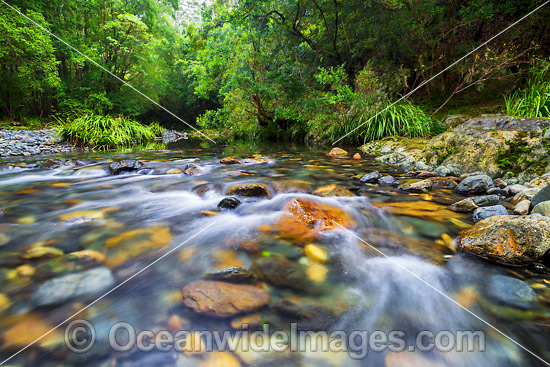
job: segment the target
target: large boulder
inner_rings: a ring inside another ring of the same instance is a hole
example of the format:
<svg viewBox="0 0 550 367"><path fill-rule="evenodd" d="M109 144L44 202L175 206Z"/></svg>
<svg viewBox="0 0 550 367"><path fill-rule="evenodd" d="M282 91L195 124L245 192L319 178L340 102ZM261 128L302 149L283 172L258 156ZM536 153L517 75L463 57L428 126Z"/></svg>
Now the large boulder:
<svg viewBox="0 0 550 367"><path fill-rule="evenodd" d="M539 259L550 249L550 218L538 216L513 216L503 215L488 218L461 232L457 239L457 250L487 257L500 262L516 265L524 265Z"/></svg>
<svg viewBox="0 0 550 367"><path fill-rule="evenodd" d="M428 141L417 139L404 139L400 141L379 141L366 144L360 149L367 154L378 155L377 161L384 163L394 164L410 169L434 170L442 166L447 168L452 174L467 172L482 171L493 177L510 172L518 177L523 181L530 181L533 176L542 174L550 170L550 157L547 152L547 147L550 142L550 119L532 118L518 118L502 116L486 116L472 119Z"/></svg>
<svg viewBox="0 0 550 367"><path fill-rule="evenodd" d="M532 213L535 214L539 214L545 216L550 217L550 201L543 201L545 202L538 203L533 209Z"/></svg>
<svg viewBox="0 0 550 367"><path fill-rule="evenodd" d="M259 309L270 302L270 295L265 291L252 285L234 284L225 282L204 280L192 283L186 286L182 291L184 304L198 313L203 315L224 318L247 312L251 312Z"/></svg>
<svg viewBox="0 0 550 367"><path fill-rule="evenodd" d="M533 196L532 201L531 203L533 207L535 207L540 203L547 201L550 201L550 185L548 185L542 189L536 194Z"/></svg>

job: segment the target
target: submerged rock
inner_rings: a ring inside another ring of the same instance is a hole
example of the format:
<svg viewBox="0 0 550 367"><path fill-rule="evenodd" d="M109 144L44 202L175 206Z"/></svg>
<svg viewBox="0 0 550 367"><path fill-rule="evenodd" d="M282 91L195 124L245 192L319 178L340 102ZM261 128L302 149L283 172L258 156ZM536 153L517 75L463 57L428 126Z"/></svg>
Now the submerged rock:
<svg viewBox="0 0 550 367"><path fill-rule="evenodd" d="M217 270L212 272L207 273L204 277L205 280L219 281L223 281L231 283L240 284L245 283L252 284L256 284L258 281L256 275L249 270L245 268L241 267L229 267L229 268Z"/></svg>
<svg viewBox="0 0 550 367"><path fill-rule="evenodd" d="M255 311L261 308L270 302L270 297L268 293L261 289L250 285L234 284L224 282L203 280L192 283L186 286L182 291L184 304L198 313L203 315L224 318L233 316L242 313Z"/></svg>
<svg viewBox="0 0 550 367"><path fill-rule="evenodd" d="M487 175L476 175L474 176L470 176L461 181L455 189L458 193L472 195L478 194L482 194L486 193L488 189L492 186L493 182L491 178Z"/></svg>
<svg viewBox="0 0 550 367"><path fill-rule="evenodd" d="M143 168L144 166L145 165L141 162L133 160L121 160L123 161L114 162L109 165L107 169L108 169L109 173L115 175L123 173L131 172L136 171Z"/></svg>
<svg viewBox="0 0 550 367"><path fill-rule="evenodd" d="M299 328L310 330L322 330L328 327L335 322L336 316L327 308L315 302L310 302L295 298L282 298L275 302L274 307L277 312L298 324Z"/></svg>
<svg viewBox="0 0 550 367"><path fill-rule="evenodd" d="M306 266L294 262L280 256L272 256L259 259L253 263L252 270L256 272L260 277L262 279L272 285L279 287L292 289L300 291L307 291L313 289L313 283L307 278L306 273L307 269Z"/></svg>
<svg viewBox="0 0 550 367"><path fill-rule="evenodd" d="M355 196L348 188L341 185L336 185L332 184L334 185L329 185L318 188L312 194L324 197L351 197Z"/></svg>
<svg viewBox="0 0 550 367"><path fill-rule="evenodd" d="M500 205L493 205L495 206L481 207L479 208L474 211L473 218L474 222L478 222L493 216L508 215L508 211L507 210L504 206Z"/></svg>
<svg viewBox="0 0 550 367"><path fill-rule="evenodd" d="M331 157L344 157L348 155L348 152L343 149L339 148L334 148L327 154Z"/></svg>
<svg viewBox="0 0 550 367"><path fill-rule="evenodd" d="M269 191L266 185L262 183L251 183L249 184L245 184L233 186L228 189L226 193L228 195L238 195L246 197L270 197Z"/></svg>
<svg viewBox="0 0 550 367"><path fill-rule="evenodd" d="M487 288L488 294L492 300L502 304L520 309L533 309L538 307L536 292L524 281L511 277L500 275L495 275L490 278Z"/></svg>
<svg viewBox="0 0 550 367"><path fill-rule="evenodd" d="M38 265L36 269L38 277L46 277L57 276L70 273L80 272L104 263L106 259L105 255L97 251L91 250L84 250L71 253L51 259Z"/></svg>
<svg viewBox="0 0 550 367"><path fill-rule="evenodd" d="M296 198L288 202L283 209L283 214L275 224L274 227L280 237L286 239L302 243L308 243L320 237L324 232L339 229L338 224L346 228L354 228L357 224L355 219L348 213L342 209L326 204L309 199L301 198Z"/></svg>
<svg viewBox="0 0 550 367"><path fill-rule="evenodd" d="M512 216L502 215L488 218L461 232L457 239L457 250L490 258L500 262L518 265L524 265L539 260L550 248L550 218L529 216Z"/></svg>
<svg viewBox="0 0 550 367"><path fill-rule="evenodd" d="M115 284L115 280L110 270L103 267L99 267L79 273L66 275L49 280L42 284L31 296L31 303L41 306L56 304L61 303L74 298L79 298L80 302L107 290Z"/></svg>
<svg viewBox="0 0 550 367"><path fill-rule="evenodd" d="M218 203L217 208L230 209L234 209L238 207L241 203L241 201L234 197L228 197L223 199Z"/></svg>
<svg viewBox="0 0 550 367"><path fill-rule="evenodd" d="M281 180L272 182L272 186L277 192L290 193L310 193L311 191L310 189L311 183L306 181L294 180Z"/></svg>

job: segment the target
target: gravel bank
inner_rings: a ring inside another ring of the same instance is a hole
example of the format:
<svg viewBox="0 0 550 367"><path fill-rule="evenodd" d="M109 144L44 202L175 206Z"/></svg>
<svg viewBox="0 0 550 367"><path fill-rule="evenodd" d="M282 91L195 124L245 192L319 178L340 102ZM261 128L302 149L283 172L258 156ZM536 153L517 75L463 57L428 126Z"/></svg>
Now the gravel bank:
<svg viewBox="0 0 550 367"><path fill-rule="evenodd" d="M0 157L21 156L28 156L44 154L61 153L69 152L74 150L73 146L67 143L62 142L53 129L42 129L40 130L0 130Z"/></svg>

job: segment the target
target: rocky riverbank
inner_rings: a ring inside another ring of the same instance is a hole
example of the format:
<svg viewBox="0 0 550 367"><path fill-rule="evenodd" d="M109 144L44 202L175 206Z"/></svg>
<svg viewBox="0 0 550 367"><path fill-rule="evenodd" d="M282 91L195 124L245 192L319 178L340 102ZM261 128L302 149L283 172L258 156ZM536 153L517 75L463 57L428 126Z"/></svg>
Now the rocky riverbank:
<svg viewBox="0 0 550 367"><path fill-rule="evenodd" d="M458 175L481 171L492 177L502 177L510 183L528 183L537 177L550 175L550 156L548 152L550 145L550 119L524 118L520 119L502 116L489 116L472 119L430 140L422 139L407 139L378 141L369 143L359 148L366 154L378 156L376 160L382 163L398 165L406 169L434 171L442 176Z"/></svg>
<svg viewBox="0 0 550 367"><path fill-rule="evenodd" d="M79 149L71 144L62 140L56 133L55 129L41 129L39 130L0 130L0 157L20 156L27 157L35 155L62 153L66 153ZM172 130L165 129L161 141L165 144L177 141L183 139L187 139L187 133L182 133Z"/></svg>
<svg viewBox="0 0 550 367"><path fill-rule="evenodd" d="M34 155L60 153L66 153L71 151L75 148L67 143L62 141L60 137L56 134L54 129L43 129L39 130L0 130L0 157L19 156L24 156L26 157Z"/></svg>

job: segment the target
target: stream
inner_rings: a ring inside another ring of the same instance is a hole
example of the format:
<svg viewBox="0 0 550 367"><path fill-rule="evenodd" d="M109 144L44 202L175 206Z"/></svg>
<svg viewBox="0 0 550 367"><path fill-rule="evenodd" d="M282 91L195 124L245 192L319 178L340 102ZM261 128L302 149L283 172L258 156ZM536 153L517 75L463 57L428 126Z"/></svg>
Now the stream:
<svg viewBox="0 0 550 367"><path fill-rule="evenodd" d="M450 190L440 189L418 194L401 192L395 185L362 184L357 178L374 170L394 177L399 184L415 181L399 168L377 164L373 158L333 158L326 156L327 148L296 145L217 145L191 139L170 145L165 150L112 153L76 153L0 161L0 359L7 359L30 343L35 343L5 363L11 366L303 366L367 366L371 367L446 366L520 367L546 365L517 344L550 361L549 329L550 276L530 269L506 267L454 251L453 241L460 231L472 225L471 215L450 211L447 206L463 198ZM316 333L341 331L349 335L356 331L402 331L407 346L413 346L419 332L483 332L486 345L485 351L411 351L371 350L357 359L347 351L213 354L171 351L114 351L107 340L113 324L124 321L137 330L235 331L244 322L253 330L289 330L294 322L298 329ZM182 302L182 288L201 279L220 279L219 269L247 268L257 279L249 283L270 296L270 301L259 309L229 317L200 314ZM87 320L95 329L95 345L85 353L75 353L67 349L64 338L66 323L36 342L38 338L97 299L73 319ZM290 203L310 203L337 217L323 229L297 226L288 215ZM242 203L231 210L217 206L232 186L264 183L268 195L235 195ZM143 161L141 169L114 175L106 170L110 163L122 160ZM242 164L220 164L222 157L236 157ZM46 164L49 159L61 159L65 164ZM97 301L100 296L119 284L118 288Z"/></svg>

